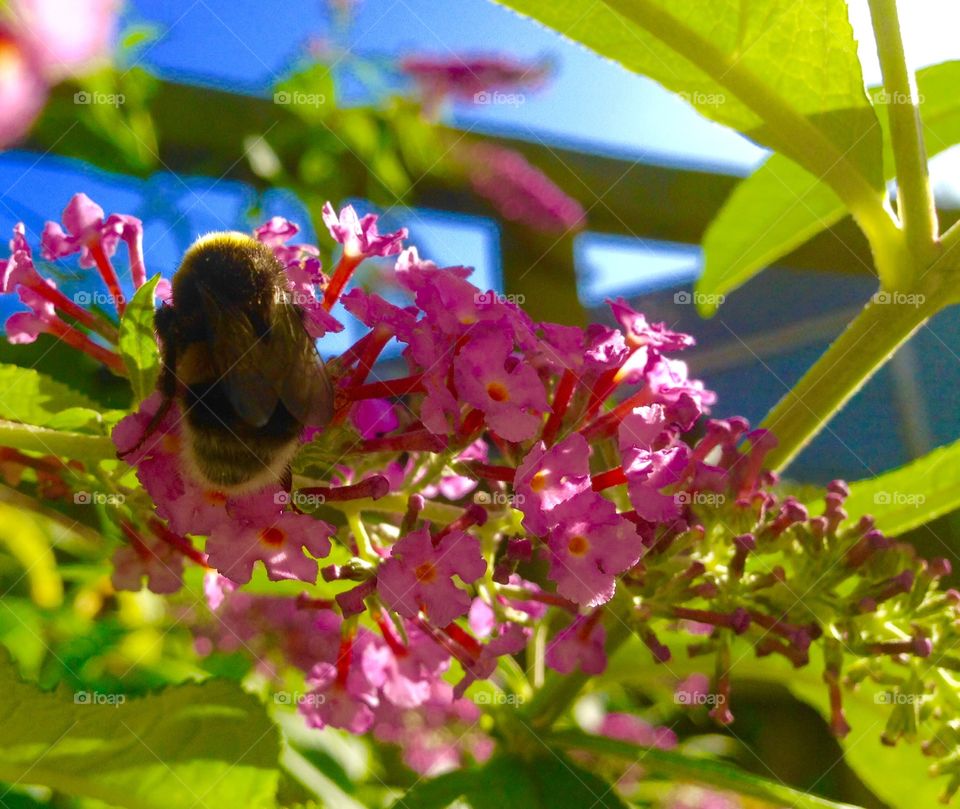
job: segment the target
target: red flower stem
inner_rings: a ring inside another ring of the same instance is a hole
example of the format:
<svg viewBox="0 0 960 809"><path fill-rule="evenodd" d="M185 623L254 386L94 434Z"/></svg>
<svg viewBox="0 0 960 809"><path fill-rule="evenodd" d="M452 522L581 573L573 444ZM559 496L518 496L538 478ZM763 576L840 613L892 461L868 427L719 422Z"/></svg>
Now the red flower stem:
<svg viewBox="0 0 960 809"><path fill-rule="evenodd" d="M344 634L341 639L338 656L336 662L337 675L336 680L337 684L341 686L346 686L350 670L353 650L354 629L351 625L348 629L345 623L345 629Z"/></svg>
<svg viewBox="0 0 960 809"><path fill-rule="evenodd" d="M411 393L425 392L422 382L422 375L416 374L410 376L389 380L374 382L345 388L340 391L348 400L354 401L366 399L402 397Z"/></svg>
<svg viewBox="0 0 960 809"><path fill-rule="evenodd" d="M633 394L618 404L614 408L598 418L592 423L580 429L581 434L589 441L612 433L622 420L634 408L651 402L651 394L646 388Z"/></svg>
<svg viewBox="0 0 960 809"><path fill-rule="evenodd" d="M339 261L325 290L322 305L325 310L330 311L338 300L350 278L355 270L363 260L363 256L351 256L344 253Z"/></svg>
<svg viewBox="0 0 960 809"><path fill-rule="evenodd" d="M601 473L599 473L591 477L591 489L598 492L627 482L626 475L621 467L616 467Z"/></svg>
<svg viewBox="0 0 960 809"><path fill-rule="evenodd" d="M335 502L367 498L374 500L379 499L387 494L390 488L389 481L384 475L375 474L355 484L333 487L306 487L298 490L299 494L323 496L325 502Z"/></svg>
<svg viewBox="0 0 960 809"><path fill-rule="evenodd" d="M605 400L613 393L616 388L616 383L617 369L612 369L601 374L592 387L586 413L587 418L594 416L599 410Z"/></svg>
<svg viewBox="0 0 960 809"><path fill-rule="evenodd" d="M420 429L396 435L379 437L362 441L359 448L360 452L415 451L440 452L446 449L447 444L446 439L441 436L437 436L425 429Z"/></svg>
<svg viewBox="0 0 960 809"><path fill-rule="evenodd" d="M120 527L122 531L127 538L137 554L143 559L154 556L155 555L148 546L144 543L142 539L132 526L125 522L121 522Z"/></svg>
<svg viewBox="0 0 960 809"><path fill-rule="evenodd" d="M177 534L157 520L151 520L149 524L154 533L163 541L170 545L186 557L200 566L207 567L208 563L206 555L195 548L189 540L184 537Z"/></svg>
<svg viewBox="0 0 960 809"><path fill-rule="evenodd" d="M102 336L110 342L116 343L118 339L118 333L116 328L102 317L87 309L78 305L59 290L45 282L27 287L33 292L55 306L59 310L65 313L80 324Z"/></svg>
<svg viewBox="0 0 960 809"><path fill-rule="evenodd" d="M460 463L472 476L488 480L511 483L514 481L516 474L516 468L503 465L493 465L475 461L466 461Z"/></svg>
<svg viewBox="0 0 960 809"><path fill-rule="evenodd" d="M476 409L472 409L463 420L458 434L463 438L468 438L481 429L483 425L483 421L484 417L482 412Z"/></svg>
<svg viewBox="0 0 960 809"><path fill-rule="evenodd" d="M444 537L453 531L464 531L474 525L483 525L487 519L487 513L484 508L476 504L472 504L464 510L463 514L436 533L432 538L433 545L436 547Z"/></svg>
<svg viewBox="0 0 960 809"><path fill-rule="evenodd" d="M451 623L444 627L442 631L470 654L472 658L476 659L482 652L482 646L475 638L455 623Z"/></svg>
<svg viewBox="0 0 960 809"><path fill-rule="evenodd" d="M558 382L553 398L552 411L542 432L542 440L549 446L553 444L571 400L577 381L575 374L567 368Z"/></svg>
<svg viewBox="0 0 960 809"><path fill-rule="evenodd" d="M376 618L376 622L385 641L395 656L400 657L406 656L409 651L400 638L392 621L382 609Z"/></svg>
<svg viewBox="0 0 960 809"><path fill-rule="evenodd" d="M296 598L295 602L298 609L328 610L333 608L335 602L329 599L313 598L304 593L300 593Z"/></svg>
<svg viewBox="0 0 960 809"><path fill-rule="evenodd" d="M69 468L66 462L52 456L37 458L31 457L24 454L15 449L4 447L0 447L0 462L9 462L17 464L53 474L57 474Z"/></svg>
<svg viewBox="0 0 960 809"><path fill-rule="evenodd" d="M49 332L68 345L85 353L104 364L120 376L126 376L126 369L120 356L96 343L85 334L70 326L56 317L46 322Z"/></svg>
<svg viewBox="0 0 960 809"><path fill-rule="evenodd" d="M134 236L125 233L122 237L127 246L130 264L131 274L135 289L138 289L146 283L146 270L143 257L142 240L142 229L137 228Z"/></svg>
<svg viewBox="0 0 960 809"><path fill-rule="evenodd" d="M95 261L102 277L113 299L118 314L123 315L126 303L122 291L117 273L98 240L87 245Z"/></svg>

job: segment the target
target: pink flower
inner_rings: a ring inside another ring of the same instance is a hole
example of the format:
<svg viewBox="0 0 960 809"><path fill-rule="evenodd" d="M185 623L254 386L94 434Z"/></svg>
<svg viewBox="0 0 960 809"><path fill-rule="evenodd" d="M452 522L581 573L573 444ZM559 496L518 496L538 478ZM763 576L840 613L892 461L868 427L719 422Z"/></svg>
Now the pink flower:
<svg viewBox="0 0 960 809"><path fill-rule="evenodd" d="M542 441L532 447L518 467L514 483L517 505L524 514L524 526L535 535L545 535L555 521L550 514L556 506L590 489L589 460L590 450L586 440L578 433L573 433L547 451Z"/></svg>
<svg viewBox="0 0 960 809"><path fill-rule="evenodd" d="M375 718L374 711L379 702L376 688L367 678L360 665L354 662L363 651L363 640L359 638L353 643L353 656L345 683L338 674L338 666L325 662L318 663L311 672L307 682L313 689L306 700L300 703L299 710L304 715L309 726L319 728L330 726L359 734L366 733L372 726Z"/></svg>
<svg viewBox="0 0 960 809"><path fill-rule="evenodd" d="M681 504L674 495L661 493L662 489L678 483L686 470L690 457L690 452L686 444L679 443L654 449L672 438L668 430L664 408L660 405L636 407L621 423L619 429L619 443L623 468L626 475L630 500L640 517L650 522L661 523L675 519L681 513Z"/></svg>
<svg viewBox="0 0 960 809"><path fill-rule="evenodd" d="M303 553L304 548L315 558L325 558L330 552L330 537L335 531L333 526L307 515L286 512L277 514L269 520L259 519L247 520L242 515L234 515L234 519L222 522L213 528L206 545L210 565L235 583L242 584L250 580L254 563L262 561L271 580L296 579L312 583L316 581L318 573L317 562Z"/></svg>
<svg viewBox="0 0 960 809"><path fill-rule="evenodd" d="M452 97L473 100L475 94L484 91L515 89L535 89L545 83L550 71L550 64L544 61L524 62L504 57L488 56L456 56L452 58L421 55L407 57L401 61L401 69L415 81L429 101L436 101L445 97Z"/></svg>
<svg viewBox="0 0 960 809"><path fill-rule="evenodd" d="M399 421L394 406L386 399L367 399L357 403L351 411L351 420L363 439L368 439L391 432L399 426Z"/></svg>
<svg viewBox="0 0 960 809"><path fill-rule="evenodd" d="M65 5L59 0L15 0L11 3L14 25L22 38L28 41L45 75L52 81L77 72L108 53L114 35L119 4L118 0L73 0Z"/></svg>
<svg viewBox="0 0 960 809"><path fill-rule="evenodd" d="M374 256L386 256L399 253L402 246L402 240L407 237L407 231L404 227L393 233L380 235L376 225L378 217L374 214L367 214L360 219L352 205L344 206L338 217L331 203L327 202L322 209L322 218L334 239L343 245L345 255L352 258L364 258Z"/></svg>
<svg viewBox="0 0 960 809"><path fill-rule="evenodd" d="M632 523L618 515L613 503L590 490L556 506L550 514L556 522L548 537L550 577L557 585L557 591L565 597L581 605L590 607L605 603L614 595L616 576L636 564L643 552L643 542Z"/></svg>
<svg viewBox="0 0 960 809"><path fill-rule="evenodd" d="M668 330L663 323L648 323L643 314L636 312L623 298L619 298L614 301L606 300L625 334L627 343L633 347L651 346L661 351L677 351L694 345L695 341L692 336Z"/></svg>
<svg viewBox="0 0 960 809"><path fill-rule="evenodd" d="M183 584L182 578L184 557L181 552L159 538L152 537L148 539L137 539L128 544L120 546L114 553L111 580L115 589L120 590L139 591L142 586L142 579L146 577L148 590L160 594L170 594L179 591Z"/></svg>
<svg viewBox="0 0 960 809"><path fill-rule="evenodd" d="M665 749L671 749L677 746L677 736L670 728L654 726L631 714L613 712L606 714L597 731L597 734L643 746Z"/></svg>
<svg viewBox="0 0 960 809"><path fill-rule="evenodd" d="M450 657L432 638L409 623L406 627L407 645L370 642L365 648L362 660L364 673L369 681L380 689L384 698L399 708L414 708L426 702L433 694L433 683L447 667Z"/></svg>
<svg viewBox="0 0 960 809"><path fill-rule="evenodd" d="M473 332L470 340L454 360L454 377L458 393L464 401L483 412L491 429L507 441L522 441L532 437L540 427L540 416L548 407L545 391L536 370L522 362L511 360L512 340L500 330L489 327Z"/></svg>
<svg viewBox="0 0 960 809"><path fill-rule="evenodd" d="M552 639L546 648L545 663L562 674L569 674L578 668L588 674L600 674L606 669L607 661L604 647L606 635L603 625L596 615L590 616L579 616Z"/></svg>
<svg viewBox="0 0 960 809"><path fill-rule="evenodd" d="M390 557L381 564L377 578L379 592L385 604L404 617L415 618L421 609L435 626L443 627L467 612L470 606L470 596L454 583L452 577L457 574L464 583L472 583L486 572L486 564L480 552L480 544L476 537L460 531L450 531L434 546L428 529L424 527L407 535L392 546Z"/></svg>
<svg viewBox="0 0 960 809"><path fill-rule="evenodd" d="M505 219L520 223L538 232L558 235L582 229L586 223L586 213L580 203L568 194L537 167L530 163L524 155L513 149L486 143L475 143L457 150L473 188L481 196L486 198Z"/></svg>
<svg viewBox="0 0 960 809"><path fill-rule="evenodd" d="M6 30L0 30L0 108L4 112L0 119L0 147L7 146L25 135L42 109L47 97L47 85L40 68L28 45Z"/></svg>

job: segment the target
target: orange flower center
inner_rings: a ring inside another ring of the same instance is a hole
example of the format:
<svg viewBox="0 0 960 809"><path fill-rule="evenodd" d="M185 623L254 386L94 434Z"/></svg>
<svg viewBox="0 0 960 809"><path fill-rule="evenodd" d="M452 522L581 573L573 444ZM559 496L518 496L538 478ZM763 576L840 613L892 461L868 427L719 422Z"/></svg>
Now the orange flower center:
<svg viewBox="0 0 960 809"><path fill-rule="evenodd" d="M546 487L550 473L546 470L540 470L530 479L530 487L533 492L538 493L542 492Z"/></svg>
<svg viewBox="0 0 960 809"><path fill-rule="evenodd" d="M417 580L421 583L428 583L433 581L436 577L436 566L431 562L424 562L416 567L414 570L414 574Z"/></svg>
<svg viewBox="0 0 960 809"><path fill-rule="evenodd" d="M226 494L219 490L205 490L203 496L207 503L213 506L221 506L225 505L228 499Z"/></svg>
<svg viewBox="0 0 960 809"><path fill-rule="evenodd" d="M505 385L497 381L488 383L486 390L489 396L494 402L503 402L509 400L509 392Z"/></svg>
<svg viewBox="0 0 960 809"><path fill-rule="evenodd" d="M273 547L278 547L282 545L285 539L285 534L282 529L275 527L269 527L260 530L259 535L259 539L264 544Z"/></svg>
<svg viewBox="0 0 960 809"><path fill-rule="evenodd" d="M587 538L581 535L575 535L568 541L568 549L569 553L575 556L582 556L590 549L590 544Z"/></svg>

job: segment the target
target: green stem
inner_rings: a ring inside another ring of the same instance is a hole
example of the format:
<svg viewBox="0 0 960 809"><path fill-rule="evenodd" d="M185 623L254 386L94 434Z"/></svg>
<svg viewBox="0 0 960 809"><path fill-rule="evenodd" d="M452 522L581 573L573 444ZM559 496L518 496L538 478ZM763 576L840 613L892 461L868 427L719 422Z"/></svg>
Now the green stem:
<svg viewBox="0 0 960 809"><path fill-rule="evenodd" d="M915 80L906 63L896 0L869 0L872 21L883 77L897 181L899 215L911 249L916 257L925 263L932 257L939 232L934 198L930 182Z"/></svg>
<svg viewBox="0 0 960 809"><path fill-rule="evenodd" d="M341 501L329 501L325 504L346 514L365 512L385 513L397 515L406 514L408 495L398 494L391 494L375 500L369 498ZM423 518L437 524L445 524L453 521L463 514L463 509L457 506L426 501L424 509L420 514Z"/></svg>
<svg viewBox="0 0 960 809"><path fill-rule="evenodd" d="M917 293L878 293L799 381L768 414L762 425L776 436L778 444L767 459L770 468L781 471L820 431L830 419L873 375L902 343L908 339L924 322L947 303L936 276L932 273Z"/></svg>
<svg viewBox="0 0 960 809"><path fill-rule="evenodd" d="M579 669L575 672L564 675L552 671L547 674L543 687L538 690L523 712L523 723L537 731L549 728L566 710L592 676L584 673ZM625 588L621 585L616 596L605 608L604 625L606 632L605 649L609 659L615 652L632 634L629 622L634 600L625 592Z"/></svg>
<svg viewBox="0 0 960 809"><path fill-rule="evenodd" d="M357 544L358 554L361 559L371 562L378 558L361 517L359 511L351 511L346 513L348 524Z"/></svg>
<svg viewBox="0 0 960 809"><path fill-rule="evenodd" d="M54 456L60 459L97 460L116 459L116 448L111 439L105 436L95 436L55 430L6 420L0 420L0 445L16 449L32 451Z"/></svg>
<svg viewBox="0 0 960 809"><path fill-rule="evenodd" d="M839 803L796 790L781 783L773 782L739 770L723 762L706 758L693 758L677 752L642 746L617 739L587 734L579 731L565 731L550 734L543 739L547 746L588 751L638 762L646 769L679 781L698 783L771 802L777 805L786 805L799 809L859 809L849 804Z"/></svg>

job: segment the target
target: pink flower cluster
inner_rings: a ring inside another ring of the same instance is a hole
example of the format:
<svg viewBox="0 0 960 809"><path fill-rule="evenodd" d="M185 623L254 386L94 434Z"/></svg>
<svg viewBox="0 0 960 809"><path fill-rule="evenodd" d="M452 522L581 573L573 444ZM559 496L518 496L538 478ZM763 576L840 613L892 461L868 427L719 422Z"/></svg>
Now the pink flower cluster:
<svg viewBox="0 0 960 809"><path fill-rule="evenodd" d="M660 664L672 660L683 634L688 656L712 658L713 679L686 683L691 710L706 703L718 723L730 723L730 670L734 643L748 642L758 656L779 655L796 667L808 664L811 644L821 643L835 733L846 733L840 689L846 660L860 658L859 677L887 677L878 661L907 665L955 638L957 593L937 591L949 563L919 559L910 547L885 538L867 517L851 524L843 506L849 490L840 480L829 485L819 514L778 491L762 463L776 439L739 418L705 419L715 398L672 354L693 345L692 338L647 320L624 300L611 301L609 323L580 328L536 321L507 298L470 284L468 268L438 266L402 244L407 233L379 234L376 218L326 207L323 220L343 252L329 278L321 271L316 247L291 242L297 227L278 217L254 231L286 267L289 292L317 337L342 327L328 312L337 301L367 329L360 340L326 365L336 391L334 417L324 429L309 428L294 463L292 491L274 487L237 497L203 489L185 474L178 407L162 411L158 393L114 429L114 442L149 496L119 520L126 541L114 555L114 586L174 593L187 563L204 567L214 623L198 622L200 649L245 649L270 672L288 665L302 670L311 690L298 705L311 724L367 732L404 746L411 764L426 772L489 754L489 738L467 731L477 712L464 696L478 680L506 688L500 665L528 665L539 644L544 665L566 676L600 674L626 626ZM0 278L32 310L7 322L13 340L56 323L70 345L115 356L99 342L109 322L70 302L35 271L22 226L17 229ZM44 229L44 256L78 255L81 265L97 265L109 289L118 282L110 260L121 240L127 244L134 278L144 279L137 220L104 213L80 195L68 205L63 224ZM408 297L401 305L359 286L341 294L359 263L394 256L395 283ZM260 597L243 591L259 564L269 579L303 581L304 595ZM404 368L384 379L377 359L392 340L401 345ZM898 703L884 737L892 743L911 728ZM612 718L610 736L633 731ZM450 726L465 728L463 745L451 737ZM815 604L799 595L812 591L827 594ZM541 626L550 627L543 644L534 635Z"/></svg>

